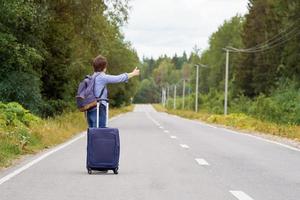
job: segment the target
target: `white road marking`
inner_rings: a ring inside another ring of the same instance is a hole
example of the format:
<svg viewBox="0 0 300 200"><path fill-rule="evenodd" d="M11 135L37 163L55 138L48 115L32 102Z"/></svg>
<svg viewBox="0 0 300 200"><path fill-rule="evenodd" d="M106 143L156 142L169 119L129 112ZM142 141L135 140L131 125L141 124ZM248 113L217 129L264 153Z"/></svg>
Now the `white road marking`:
<svg viewBox="0 0 300 200"><path fill-rule="evenodd" d="M253 135L246 133L242 133L228 129L224 128L220 128L223 130L227 132L239 135L242 135L254 138L255 139L269 143L275 144L288 149L300 152L300 149L295 147L278 142L271 140L267 139L254 135Z"/></svg>
<svg viewBox="0 0 300 200"><path fill-rule="evenodd" d="M156 125L160 127L161 126L156 120L152 118L150 114L147 112L145 112L146 116Z"/></svg>
<svg viewBox="0 0 300 200"><path fill-rule="evenodd" d="M239 132L224 128L222 128L208 124L204 122L197 121L188 119L174 115L169 114L169 116L171 116L185 120L193 123L196 124L206 126L215 129L223 130L227 132L232 133L239 135L250 137L255 138L253 139L258 139L258 140L273 144L278 145L285 148L296 151L300 152L300 149L296 147L295 147L285 144L271 140L263 138L259 136L254 135L247 133L243 133Z"/></svg>
<svg viewBox="0 0 300 200"><path fill-rule="evenodd" d="M189 145L184 144L180 144L181 147L187 149L191 148L188 146Z"/></svg>
<svg viewBox="0 0 300 200"><path fill-rule="evenodd" d="M177 139L177 136L170 136L171 139Z"/></svg>
<svg viewBox="0 0 300 200"><path fill-rule="evenodd" d="M158 126L160 126L160 124L155 120L152 121Z"/></svg>
<svg viewBox="0 0 300 200"><path fill-rule="evenodd" d="M35 164L39 162L52 154L66 147L80 139L86 136L86 132L84 132L82 133L73 139L62 144L45 153L37 158L28 163L12 172L8 174L0 179L0 185L4 183L12 178L17 175L29 168ZM121 114L119 115L114 117L110 119L109 118L109 122L113 121L125 115L126 114Z"/></svg>
<svg viewBox="0 0 300 200"><path fill-rule="evenodd" d="M163 126L159 126L160 129L164 129L164 127Z"/></svg>
<svg viewBox="0 0 300 200"><path fill-rule="evenodd" d="M9 180L15 176L19 174L30 167L44 159L54 153L64 148L78 140L82 138L87 134L85 133L83 133L81 134L75 138L63 144L44 154L32 161L14 171L0 179L0 185Z"/></svg>
<svg viewBox="0 0 300 200"><path fill-rule="evenodd" d="M212 125L207 124L203 124L211 128L217 129L217 127Z"/></svg>
<svg viewBox="0 0 300 200"><path fill-rule="evenodd" d="M201 165L209 166L210 165L205 159L197 158L195 159L198 164Z"/></svg>
<svg viewBox="0 0 300 200"><path fill-rule="evenodd" d="M228 191L239 200L255 200L252 198L242 191Z"/></svg>
<svg viewBox="0 0 300 200"><path fill-rule="evenodd" d="M169 131L168 130L164 130L165 133L169 133Z"/></svg>

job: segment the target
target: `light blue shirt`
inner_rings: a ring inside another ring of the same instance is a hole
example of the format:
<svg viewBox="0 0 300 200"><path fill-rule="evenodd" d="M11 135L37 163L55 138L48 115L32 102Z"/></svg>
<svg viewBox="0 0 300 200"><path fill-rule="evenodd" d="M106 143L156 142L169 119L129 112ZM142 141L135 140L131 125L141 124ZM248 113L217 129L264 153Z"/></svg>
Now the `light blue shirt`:
<svg viewBox="0 0 300 200"><path fill-rule="evenodd" d="M108 92L106 86L108 84L119 83L124 82L128 82L128 75L129 74L125 73L118 75L108 75L103 72L96 72L93 74L98 73L99 73L95 80L95 86L94 90L96 97L99 97L101 90L105 87L104 91L101 97L101 99L107 99L108 101ZM101 101L102 104L106 106L107 102L105 101Z"/></svg>

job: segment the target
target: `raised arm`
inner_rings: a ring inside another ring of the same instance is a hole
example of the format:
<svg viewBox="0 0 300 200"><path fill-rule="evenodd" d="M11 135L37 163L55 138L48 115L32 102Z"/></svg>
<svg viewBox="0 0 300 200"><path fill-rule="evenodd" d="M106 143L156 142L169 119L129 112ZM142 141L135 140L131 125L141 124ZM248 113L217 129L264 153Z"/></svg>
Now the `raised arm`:
<svg viewBox="0 0 300 200"><path fill-rule="evenodd" d="M140 70L136 67L131 73L125 73L118 75L106 75L106 73L103 77L106 83L114 83L127 82L128 80L129 79L135 76L138 76L140 74Z"/></svg>
<svg viewBox="0 0 300 200"><path fill-rule="evenodd" d="M131 73L128 73L128 78L133 78L131 77L138 76L140 74L140 70L136 67Z"/></svg>
<svg viewBox="0 0 300 200"><path fill-rule="evenodd" d="M106 75L108 74L103 75L103 79L105 82L106 83L114 83L127 82L128 80L128 74L126 73L122 73L124 74L116 75Z"/></svg>

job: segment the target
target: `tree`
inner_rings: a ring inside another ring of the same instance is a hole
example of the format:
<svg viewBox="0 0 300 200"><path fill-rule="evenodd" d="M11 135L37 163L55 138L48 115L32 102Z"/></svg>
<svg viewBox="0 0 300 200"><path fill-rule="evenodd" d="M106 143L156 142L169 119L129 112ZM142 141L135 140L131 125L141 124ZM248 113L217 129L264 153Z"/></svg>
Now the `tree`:
<svg viewBox="0 0 300 200"><path fill-rule="evenodd" d="M0 66L0 96L0 101L17 101L32 111L36 111L43 116L50 116L63 112L63 109L74 106L74 98L78 84L86 75L92 73L91 60L99 54L107 56L109 64L109 72L113 74L129 71L138 64L138 58L136 53L131 47L130 43L126 42L119 28L127 21L129 8L127 0L79 0L75 1L45 0L41 1L33 0L28 1L10 0L2 0L0 4ZM111 90L110 96L113 106L118 106L129 103L136 91L138 81L134 80L123 86L118 85Z"/></svg>
<svg viewBox="0 0 300 200"><path fill-rule="evenodd" d="M135 103L158 103L160 99L160 90L156 85L153 79L151 78L147 79L144 79L139 86L139 88L134 100Z"/></svg>
<svg viewBox="0 0 300 200"><path fill-rule="evenodd" d="M37 43L41 42L39 37L34 38L33 35L39 35L40 32L38 28L38 24L36 20L37 16L37 7L30 1L21 2L16 0L3 0L0 4L0 12L2 13L0 16L0 66L1 64L0 73L0 101L18 101L23 103L28 108L32 109L33 111L37 111L37 106L41 102L40 79L40 74L37 69L43 58L41 52L35 47Z"/></svg>
<svg viewBox="0 0 300 200"><path fill-rule="evenodd" d="M279 46L268 51L257 52L243 55L238 69L237 83L246 96L253 97L261 93L269 94L271 88L276 85L278 68L281 61L281 52ZM277 15L274 2L273 0L251 0L249 4L249 14L247 14L242 37L245 48L249 48L254 47L267 41L279 33L280 29L280 22Z"/></svg>
<svg viewBox="0 0 300 200"><path fill-rule="evenodd" d="M290 1L278 1L278 7L282 9L280 9L280 14L282 21L283 29L288 30L292 33L288 37L284 39L290 39L286 44L284 48L282 62L280 68L280 73L282 78L295 80L300 87L300 64L299 66L300 60L300 34L297 34L300 26L300 21L299 23L300 15L300 2L296 0Z"/></svg>
<svg viewBox="0 0 300 200"><path fill-rule="evenodd" d="M215 33L213 33L209 40L209 48L202 53L201 61L198 61L206 65L210 68L201 69L200 78L200 86L204 91L210 90L214 90L223 91L224 87L225 73L225 63L226 59L225 54L223 48L229 46L240 47L242 46L241 37L242 27L244 18L238 15L227 21L225 21L223 25L221 25ZM238 76L235 71L238 64L238 59L239 59L238 55L232 55L230 58L230 74L229 79L232 80L236 76Z"/></svg>
<svg viewBox="0 0 300 200"><path fill-rule="evenodd" d="M191 64L185 63L182 68L182 76L184 80L189 80L191 77L192 66L193 67Z"/></svg>

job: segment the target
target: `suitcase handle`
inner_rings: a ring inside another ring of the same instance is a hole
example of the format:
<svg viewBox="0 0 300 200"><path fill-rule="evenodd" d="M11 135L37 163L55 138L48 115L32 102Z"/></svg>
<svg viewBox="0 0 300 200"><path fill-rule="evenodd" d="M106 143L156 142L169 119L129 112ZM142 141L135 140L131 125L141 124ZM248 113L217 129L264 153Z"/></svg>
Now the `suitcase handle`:
<svg viewBox="0 0 300 200"><path fill-rule="evenodd" d="M96 121L96 128L99 128L99 115L100 101L97 101L97 112L96 116L97 114ZM109 104L107 100L106 109L106 122L105 127L108 127L109 113Z"/></svg>
<svg viewBox="0 0 300 200"><path fill-rule="evenodd" d="M97 102L106 101L108 104L109 100L107 99L97 99Z"/></svg>

